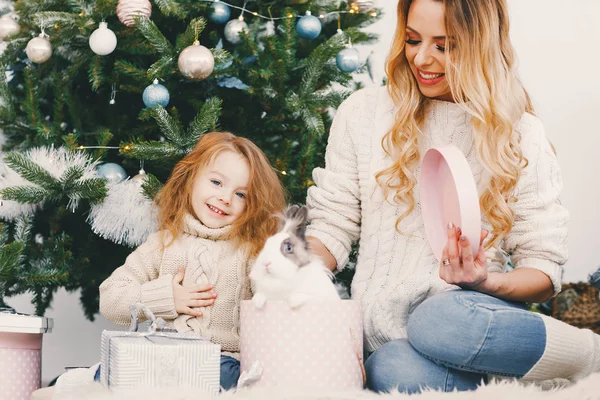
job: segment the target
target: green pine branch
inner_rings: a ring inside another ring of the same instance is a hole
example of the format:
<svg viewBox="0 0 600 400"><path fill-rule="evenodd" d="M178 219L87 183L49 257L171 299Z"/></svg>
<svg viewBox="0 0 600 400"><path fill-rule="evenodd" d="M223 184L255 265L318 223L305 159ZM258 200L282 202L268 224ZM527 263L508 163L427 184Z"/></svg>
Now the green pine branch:
<svg viewBox="0 0 600 400"><path fill-rule="evenodd" d="M184 11L183 7L176 2L172 0L154 0L154 2L159 8L163 15L168 16L174 17L181 20L185 19L187 17L187 13Z"/></svg>
<svg viewBox="0 0 600 400"><path fill-rule="evenodd" d="M202 134L216 130L221 111L222 104L222 100L217 98L208 98L192 122L189 129L189 134L187 140L186 147L192 148Z"/></svg>
<svg viewBox="0 0 600 400"><path fill-rule="evenodd" d="M60 189L60 185L52 175L43 168L29 158L26 154L18 152L11 152L6 155L5 161L8 166L28 181L39 186L48 191L55 191Z"/></svg>
<svg viewBox="0 0 600 400"><path fill-rule="evenodd" d="M162 189L163 185L158 178L151 174L147 174L147 176L142 185L142 191L145 197L150 200L154 200L159 191Z"/></svg>
<svg viewBox="0 0 600 400"><path fill-rule="evenodd" d="M138 141L133 144L129 143L121 143L121 148L132 147L127 150L121 150L120 153L127 158L139 160L140 159L151 161L158 161L162 162L166 160L176 160L187 154L187 151L183 148L168 142L152 141Z"/></svg>
<svg viewBox="0 0 600 400"><path fill-rule="evenodd" d="M175 57L175 52L172 46L152 20L141 17L135 17L135 26L142 35L147 39L150 44L152 44L156 51L164 57L167 56Z"/></svg>
<svg viewBox="0 0 600 400"><path fill-rule="evenodd" d="M206 19L202 17L198 17L191 20L187 28L183 34L179 35L176 41L176 50L178 54L185 48L193 44L197 37L203 32L206 27Z"/></svg>

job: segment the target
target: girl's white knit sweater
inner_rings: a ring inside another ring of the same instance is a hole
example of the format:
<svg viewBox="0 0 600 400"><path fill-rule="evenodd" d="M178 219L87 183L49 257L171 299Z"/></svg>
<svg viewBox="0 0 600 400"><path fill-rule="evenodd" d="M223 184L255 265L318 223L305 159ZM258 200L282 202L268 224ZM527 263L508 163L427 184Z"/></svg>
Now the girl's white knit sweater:
<svg viewBox="0 0 600 400"><path fill-rule="evenodd" d="M396 218L405 211L405 205L393 205L383 200L383 193L376 183L374 176L392 162L382 149L381 139L392 128L396 109L385 87L359 90L340 106L332 126L327 147L325 168L316 168L313 173L315 186L309 188L307 202L311 209L310 224L306 234L320 239L336 259L339 268L346 266L352 244L358 240L359 249L355 275L352 284L352 297L361 301L364 314L365 345L368 351L373 351L390 340L406 337L406 321L413 309L427 298L442 291L459 289L439 279L438 264L426 239L418 193L419 187L414 188L416 207L400 224L398 233L395 228ZM562 266L567 258L567 229L568 213L561 205L558 197L562 189L561 174L557 159L538 119L526 113L516 127L521 136L522 151L529 163L522 173L517 188L518 201L514 206L516 216L513 229L502 244L501 249L488 251L489 271L505 271L507 252L513 264L516 268L528 267L540 270L549 276L557 294L561 287ZM428 102L419 150L422 157L429 148L452 144L458 147L468 160L480 193L486 188L490 179L476 155L470 114L454 103L433 100ZM490 230L490 224L484 219L481 227ZM420 173L420 166L415 172L418 181Z"/></svg>
<svg viewBox="0 0 600 400"><path fill-rule="evenodd" d="M169 324L179 332L193 331L200 335L211 338L212 342L220 344L224 354L239 358L239 301L251 298L250 283L248 278L250 263L246 252L234 246L232 242L226 239L230 226L217 229L208 228L189 214L184 218L184 232L171 244L163 249L160 231L153 234L144 243L128 256L124 265L118 268L100 286L100 313L114 323L125 325L130 323L129 305L139 302L146 304L156 316L164 318ZM177 315L173 299L172 279L180 266L184 267L185 273L182 285L212 284L217 295L213 306L197 308L203 313L203 317L193 317L185 314ZM170 242L169 234L165 233L166 244Z"/></svg>

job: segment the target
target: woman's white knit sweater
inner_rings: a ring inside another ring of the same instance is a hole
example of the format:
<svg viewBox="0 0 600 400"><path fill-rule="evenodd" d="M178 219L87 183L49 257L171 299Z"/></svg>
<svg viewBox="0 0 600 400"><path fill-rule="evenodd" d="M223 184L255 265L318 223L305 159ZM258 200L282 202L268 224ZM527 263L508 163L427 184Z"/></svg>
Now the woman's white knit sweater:
<svg viewBox="0 0 600 400"><path fill-rule="evenodd" d="M381 147L382 138L393 126L396 109L385 87L359 90L340 106L332 126L327 147L325 168L316 168L313 173L315 186L309 188L307 202L311 209L309 226L306 234L320 239L337 260L338 269L346 265L353 241L360 241L355 275L352 284L352 297L361 301L364 314L364 332L366 349L371 352L390 340L406 337L407 318L414 308L427 298L442 291L459 289L439 279L439 266L426 239L417 186L414 191L416 204L414 209L400 224L398 233L395 228L396 218L406 210L406 205L393 205L383 200L383 193L376 183L374 175L392 163ZM567 257L567 230L568 212L562 207L558 198L562 188L561 174L556 158L539 119L526 113L516 128L520 134L522 151L529 163L519 180L517 190L518 201L514 206L516 216L513 229L502 244L502 251L488 251L489 271L504 271L506 264L504 252L509 253L515 268L529 267L541 270L552 279L556 293L560 292L562 267ZM428 103L419 149L421 158L429 148L452 144L458 147L468 160L480 193L486 188L490 179L476 155L470 115L454 103L433 100ZM484 219L481 227L490 230L490 224ZM420 166L415 172L418 181L420 174Z"/></svg>
<svg viewBox="0 0 600 400"><path fill-rule="evenodd" d="M150 235L146 242L129 255L124 265L118 268L100 286L100 313L114 323L125 325L130 323L129 305L139 302L143 303L158 317L162 317L179 332L193 331L200 335L211 338L212 342L220 344L223 352L228 355L239 358L239 301L251 298L249 279L250 262L246 252L241 249L235 248L232 242L226 239L230 226L218 229L208 228L190 215L186 215L184 222L184 232L170 245L163 249L160 232ZM180 266L184 267L185 273L182 285L212 284L217 295L213 306L196 308L204 314L200 317L193 317L185 314L177 315L173 298L172 280ZM165 233L166 244L171 240L169 234Z"/></svg>

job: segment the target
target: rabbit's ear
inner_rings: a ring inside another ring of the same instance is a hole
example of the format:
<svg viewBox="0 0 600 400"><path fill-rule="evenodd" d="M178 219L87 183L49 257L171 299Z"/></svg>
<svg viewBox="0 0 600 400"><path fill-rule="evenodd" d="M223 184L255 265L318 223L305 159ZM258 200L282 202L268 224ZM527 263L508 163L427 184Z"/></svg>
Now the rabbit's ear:
<svg viewBox="0 0 600 400"><path fill-rule="evenodd" d="M305 206L300 207L295 205L289 207L286 211L286 215L283 226L280 231L286 232L291 235L298 237L301 241L305 241L306 222L308 213L308 208Z"/></svg>
<svg viewBox="0 0 600 400"><path fill-rule="evenodd" d="M298 211L301 208L297 205L291 205L286 209L285 216L286 219L295 219L295 216Z"/></svg>

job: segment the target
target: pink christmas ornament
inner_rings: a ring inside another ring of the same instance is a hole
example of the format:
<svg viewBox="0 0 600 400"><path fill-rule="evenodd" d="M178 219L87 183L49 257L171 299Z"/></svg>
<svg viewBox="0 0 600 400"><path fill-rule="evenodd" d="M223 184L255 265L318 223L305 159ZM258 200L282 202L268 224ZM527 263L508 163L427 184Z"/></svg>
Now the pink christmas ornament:
<svg viewBox="0 0 600 400"><path fill-rule="evenodd" d="M116 11L118 18L124 25L129 26L134 26L134 18L137 16L141 16L146 18L150 18L152 8L151 4L149 0L119 0Z"/></svg>

